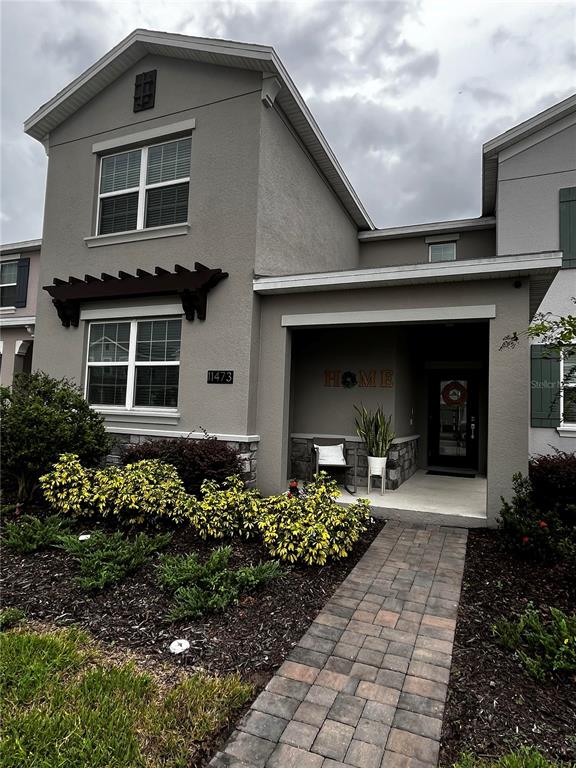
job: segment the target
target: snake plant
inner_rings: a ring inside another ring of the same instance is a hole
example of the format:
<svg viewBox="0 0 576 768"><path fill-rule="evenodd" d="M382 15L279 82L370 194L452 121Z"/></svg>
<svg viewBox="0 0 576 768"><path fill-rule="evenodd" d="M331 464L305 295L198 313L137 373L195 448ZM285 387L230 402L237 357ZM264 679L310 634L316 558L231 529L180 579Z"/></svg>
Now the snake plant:
<svg viewBox="0 0 576 768"><path fill-rule="evenodd" d="M367 409L362 405L353 407L358 415L355 417L356 431L358 436L364 441L369 456L380 457L386 456L395 437L395 434L391 427L392 417L385 415L381 406L378 406L374 412Z"/></svg>

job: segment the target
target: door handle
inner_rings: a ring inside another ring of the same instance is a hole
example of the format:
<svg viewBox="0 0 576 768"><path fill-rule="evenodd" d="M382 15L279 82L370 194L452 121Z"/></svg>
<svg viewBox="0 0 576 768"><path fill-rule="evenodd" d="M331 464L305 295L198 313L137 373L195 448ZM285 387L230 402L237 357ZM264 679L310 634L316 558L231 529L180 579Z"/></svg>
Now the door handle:
<svg viewBox="0 0 576 768"><path fill-rule="evenodd" d="M470 435L470 439L473 440L475 439L475 427L476 429L475 417L471 417L471 421L470 430L471 434Z"/></svg>

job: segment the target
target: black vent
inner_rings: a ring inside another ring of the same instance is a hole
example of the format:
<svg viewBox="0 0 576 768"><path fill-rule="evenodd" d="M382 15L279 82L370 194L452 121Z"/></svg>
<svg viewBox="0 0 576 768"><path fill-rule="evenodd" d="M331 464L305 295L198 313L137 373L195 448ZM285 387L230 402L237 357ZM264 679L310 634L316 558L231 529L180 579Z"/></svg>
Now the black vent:
<svg viewBox="0 0 576 768"><path fill-rule="evenodd" d="M137 112L153 108L155 103L156 80L157 70L153 70L147 72L141 73L137 75L135 80L134 103L133 111Z"/></svg>

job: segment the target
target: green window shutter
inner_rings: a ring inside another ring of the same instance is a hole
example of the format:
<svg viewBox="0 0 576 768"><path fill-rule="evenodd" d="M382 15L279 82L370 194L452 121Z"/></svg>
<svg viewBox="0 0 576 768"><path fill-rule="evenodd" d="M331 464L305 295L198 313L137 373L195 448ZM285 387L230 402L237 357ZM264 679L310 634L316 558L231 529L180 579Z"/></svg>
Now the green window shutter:
<svg viewBox="0 0 576 768"><path fill-rule="evenodd" d="M559 247L563 252L563 268L576 268L576 187L572 187L559 190L560 199L559 219L560 227Z"/></svg>
<svg viewBox="0 0 576 768"><path fill-rule="evenodd" d="M531 427L557 427L560 423L560 359L558 351L550 348L545 345L531 345Z"/></svg>

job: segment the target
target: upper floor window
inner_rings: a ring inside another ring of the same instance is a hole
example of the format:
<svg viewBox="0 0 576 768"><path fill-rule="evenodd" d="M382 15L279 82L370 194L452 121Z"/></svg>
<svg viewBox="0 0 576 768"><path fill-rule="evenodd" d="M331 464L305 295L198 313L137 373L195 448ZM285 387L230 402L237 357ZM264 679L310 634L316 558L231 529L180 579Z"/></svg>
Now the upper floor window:
<svg viewBox="0 0 576 768"><path fill-rule="evenodd" d="M445 243L437 243L429 244L429 262L439 262L452 261L456 260L456 242L447 242Z"/></svg>
<svg viewBox="0 0 576 768"><path fill-rule="evenodd" d="M15 258L9 258L0 262L0 306L4 308L8 307L13 308L22 308L26 306L28 301L28 284L30 265L30 257L19 256Z"/></svg>
<svg viewBox="0 0 576 768"><path fill-rule="evenodd" d="M0 306L5 307L14 307L16 303L17 293L18 271L18 261L8 261L0 263Z"/></svg>
<svg viewBox="0 0 576 768"><path fill-rule="evenodd" d="M176 408L178 401L181 322L180 318L132 321L94 322L90 326L87 361L86 396L89 403L94 405L119 407L124 409L141 408Z"/></svg>
<svg viewBox="0 0 576 768"><path fill-rule="evenodd" d="M154 145L103 157L100 168L98 234L109 234L187 222L191 153L191 137Z"/></svg>

